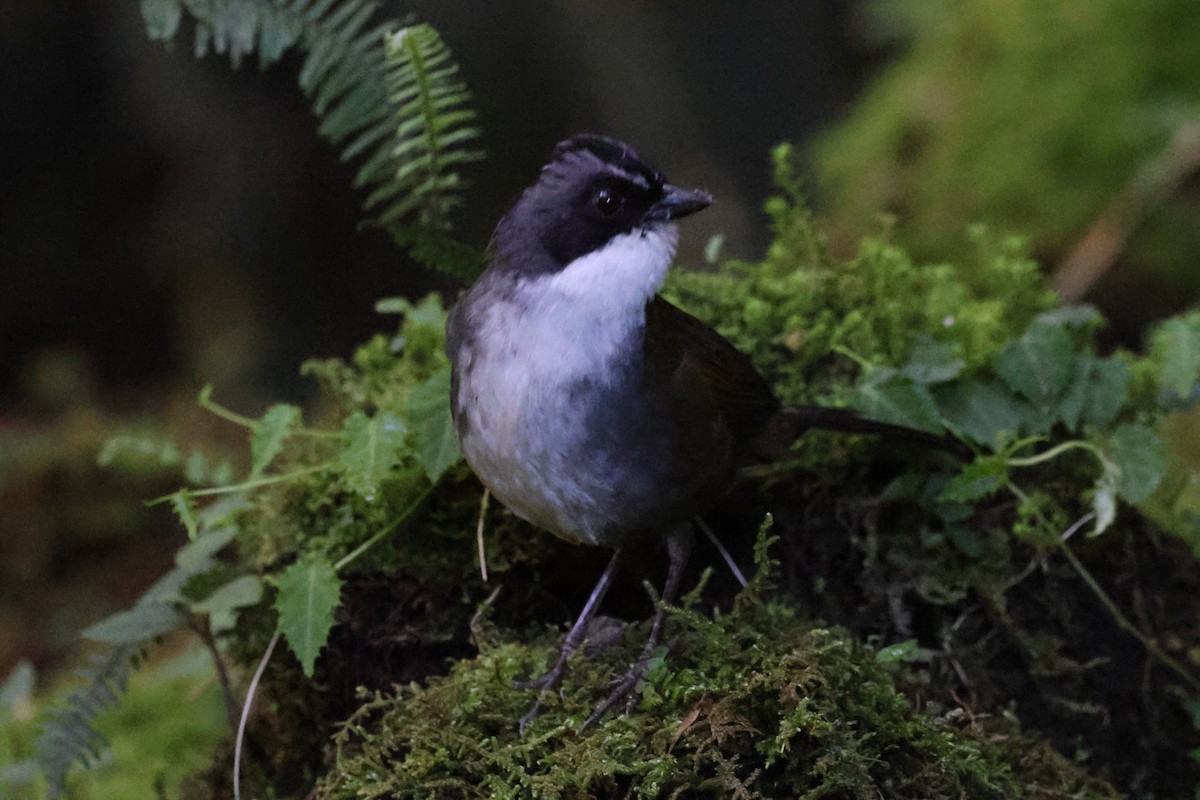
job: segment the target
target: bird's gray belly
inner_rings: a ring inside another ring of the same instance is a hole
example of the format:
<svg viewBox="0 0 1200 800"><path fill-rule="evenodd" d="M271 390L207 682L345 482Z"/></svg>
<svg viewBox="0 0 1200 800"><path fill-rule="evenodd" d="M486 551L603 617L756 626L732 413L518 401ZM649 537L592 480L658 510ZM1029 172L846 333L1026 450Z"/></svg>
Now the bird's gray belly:
<svg viewBox="0 0 1200 800"><path fill-rule="evenodd" d="M617 547L632 535L667 522L709 478L702 470L682 469L664 421L621 382L599 385L586 380L555 382L522 380L514 373L502 374L477 363L459 376L456 420L464 456L481 479L506 506L525 519L566 539Z"/></svg>

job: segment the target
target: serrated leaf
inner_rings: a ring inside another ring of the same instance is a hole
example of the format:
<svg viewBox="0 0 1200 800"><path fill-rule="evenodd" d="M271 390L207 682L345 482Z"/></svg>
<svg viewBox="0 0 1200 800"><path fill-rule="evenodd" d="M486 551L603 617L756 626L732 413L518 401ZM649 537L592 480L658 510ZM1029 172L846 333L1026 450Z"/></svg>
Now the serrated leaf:
<svg viewBox="0 0 1200 800"><path fill-rule="evenodd" d="M930 393L924 386L904 377L896 376L881 383L865 382L855 388L850 398L854 406L868 416L881 421L903 425L939 434L943 430L937 408Z"/></svg>
<svg viewBox="0 0 1200 800"><path fill-rule="evenodd" d="M1149 496L1157 487L1166 471L1167 463L1164 442L1157 434L1143 425L1127 424L1117 429L1108 440L1107 450L1115 462L1119 471L1116 486L1118 494L1131 503L1137 503Z"/></svg>
<svg viewBox="0 0 1200 800"><path fill-rule="evenodd" d="M985 496L1001 486L1007 477L1008 469L1001 457L983 457L967 465L947 483L938 496L938 502L956 502L969 503Z"/></svg>
<svg viewBox="0 0 1200 800"><path fill-rule="evenodd" d="M299 660L306 677L312 677L316 658L326 642L334 623L334 612L339 603L342 583L331 563L322 560L304 559L294 563L280 574L275 581L278 590L275 603L279 618L278 628Z"/></svg>
<svg viewBox="0 0 1200 800"><path fill-rule="evenodd" d="M995 356L993 365L999 375L1010 388L1036 404L1048 405L1062 392L1071 376L1073 355L1069 336L1063 327L1042 323L1035 323L1018 339L1011 342Z"/></svg>
<svg viewBox="0 0 1200 800"><path fill-rule="evenodd" d="M995 449L1005 440L1014 438L1034 421L1034 412L1028 405L999 383L967 382L938 388L935 395L941 415L952 428L977 443Z"/></svg>
<svg viewBox="0 0 1200 800"><path fill-rule="evenodd" d="M1155 331L1152 350L1161 363L1159 378L1160 385L1166 390L1182 398L1188 398L1200 377L1200 312L1194 312L1185 316L1167 320Z"/></svg>
<svg viewBox="0 0 1200 800"><path fill-rule="evenodd" d="M349 488L369 500L374 499L380 484L400 462L405 448L406 425L398 416L389 412L381 412L370 418L363 411L356 411L348 417L343 426L346 443L340 455L340 463L344 477Z"/></svg>
<svg viewBox="0 0 1200 800"><path fill-rule="evenodd" d="M184 621L183 616L172 606L162 603L151 603L137 606L114 614L84 630L82 636L90 640L117 645L142 643L181 627Z"/></svg>
<svg viewBox="0 0 1200 800"><path fill-rule="evenodd" d="M431 482L436 482L444 472L456 463L461 456L450 408L450 370L447 366L414 389L410 396L408 404L408 414L416 457Z"/></svg>
<svg viewBox="0 0 1200 800"><path fill-rule="evenodd" d="M251 450L252 458L251 477L258 476L282 450L285 442L300 419L301 413L297 406L285 404L274 404L254 424L251 436Z"/></svg>

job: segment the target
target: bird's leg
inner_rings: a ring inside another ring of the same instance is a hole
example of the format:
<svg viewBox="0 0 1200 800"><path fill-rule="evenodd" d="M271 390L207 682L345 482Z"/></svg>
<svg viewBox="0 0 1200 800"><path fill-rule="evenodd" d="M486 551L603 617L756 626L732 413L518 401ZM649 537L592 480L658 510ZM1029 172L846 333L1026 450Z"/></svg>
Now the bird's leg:
<svg viewBox="0 0 1200 800"><path fill-rule="evenodd" d="M520 719L519 729L521 734L540 711L541 705L548 692L557 687L565 672L569 656L583 643L588 625L611 585L613 577L622 559L622 550L618 547L596 584L578 617L564 640L558 657L552 668L540 677L517 683L518 688L538 688L540 692L529 712Z"/></svg>
<svg viewBox="0 0 1200 800"><path fill-rule="evenodd" d="M667 606L675 603L683 571L689 557L693 540L691 523L681 523L666 537L666 547L669 559L667 576L647 641L639 657L631 666L627 673L616 682L616 687L606 700L601 703L584 723L583 730L597 722L610 709L624 698L627 698L627 713L631 710L637 698L632 692L645 675L649 662L658 646L667 613Z"/></svg>

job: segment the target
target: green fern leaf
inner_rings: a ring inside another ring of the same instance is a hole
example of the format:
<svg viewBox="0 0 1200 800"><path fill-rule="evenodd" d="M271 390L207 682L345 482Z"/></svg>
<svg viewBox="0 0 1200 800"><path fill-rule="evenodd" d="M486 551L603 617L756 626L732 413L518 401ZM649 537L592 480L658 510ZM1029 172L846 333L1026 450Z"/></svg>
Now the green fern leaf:
<svg viewBox="0 0 1200 800"><path fill-rule="evenodd" d="M483 156L473 145L479 137L469 91L458 75L458 67L436 30L425 24L398 28L396 20L377 20L381 2L370 0L140 0L149 38L170 43L177 35L185 14L194 22L194 49L199 58L211 51L228 56L235 69L246 55L257 50L260 68L272 66L292 47L306 54L297 80L320 120L318 133L342 149L342 160L361 160L354 184L367 190L366 208L416 260L448 273L469 277L478 272L481 255L450 237L450 212L459 205L465 184L457 169Z"/></svg>
<svg viewBox="0 0 1200 800"><path fill-rule="evenodd" d="M405 27L386 39L386 55L390 100L395 114L395 133L390 153L396 165L391 181L380 186L368 199L366 207L380 206L379 217L385 226L415 216L415 226L429 230L449 230L449 213L459 202L463 182L453 167L482 158L482 152L469 147L479 137L475 113L470 106L470 93L458 76L458 68L436 30L427 24Z"/></svg>
<svg viewBox="0 0 1200 800"><path fill-rule="evenodd" d="M76 671L85 685L70 694L63 707L50 713L36 744L36 759L47 782L46 800L56 800L65 794L67 774L76 763L94 764L107 744L106 738L93 727L93 721L100 712L116 706L125 689L129 675L140 657L137 649L129 645L123 645L90 654L87 664Z"/></svg>

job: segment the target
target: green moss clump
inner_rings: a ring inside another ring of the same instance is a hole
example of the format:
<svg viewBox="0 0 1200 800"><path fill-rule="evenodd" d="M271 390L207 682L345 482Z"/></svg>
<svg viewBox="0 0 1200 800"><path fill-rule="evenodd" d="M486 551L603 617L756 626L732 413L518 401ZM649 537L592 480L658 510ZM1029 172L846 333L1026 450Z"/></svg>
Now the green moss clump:
<svg viewBox="0 0 1200 800"><path fill-rule="evenodd" d="M971 251L961 264L922 264L886 237L864 239L853 259L834 259L814 225L793 166L792 148L782 144L773 153L778 194L766 203L775 238L763 260L757 263L730 262L718 273L674 273L667 292L674 301L711 324L752 358L785 402L840 402L860 372L859 362L877 365L905 363L918 345L942 346L969 367L985 363L1010 339L1020 334L1037 314L1055 307L1056 301L1018 238L998 240L978 225L970 230Z"/></svg>
<svg viewBox="0 0 1200 800"><path fill-rule="evenodd" d="M325 800L380 798L596 798L737 797L1107 798L1119 796L1107 783L1090 778L1048 748L1031 743L1002 720L987 727L968 720L960 709L934 717L916 710L898 687L893 665L843 631L802 622L786 606L761 600L763 572L728 613L709 616L677 611L674 625L683 627L668 658L657 660L642 688L640 705L635 714L610 716L583 734L577 728L607 691L607 679L625 669L646 632L644 624L628 629L619 644L591 659L577 657L562 689L522 738L516 724L534 698L530 691L513 688L513 681L541 670L556 645L509 643L485 647L475 659L458 663L450 675L390 696L375 694L337 734L337 762L315 793Z"/></svg>

